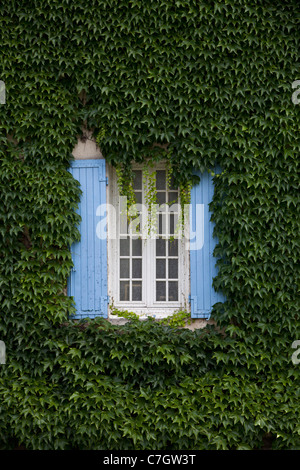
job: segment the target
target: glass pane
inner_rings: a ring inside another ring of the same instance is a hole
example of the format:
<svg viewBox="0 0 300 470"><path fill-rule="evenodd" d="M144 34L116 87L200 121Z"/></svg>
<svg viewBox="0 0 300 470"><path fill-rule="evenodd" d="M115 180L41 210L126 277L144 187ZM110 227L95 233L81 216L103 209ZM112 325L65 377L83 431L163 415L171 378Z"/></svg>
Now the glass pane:
<svg viewBox="0 0 300 470"><path fill-rule="evenodd" d="M165 256L166 254L166 240L158 238L157 240L156 238L156 256Z"/></svg>
<svg viewBox="0 0 300 470"><path fill-rule="evenodd" d="M128 283L131 281L120 281L120 301L128 301L129 299L129 288L130 284Z"/></svg>
<svg viewBox="0 0 300 470"><path fill-rule="evenodd" d="M162 190L166 189L166 171L164 170L157 170L156 173L156 189L158 190Z"/></svg>
<svg viewBox="0 0 300 470"><path fill-rule="evenodd" d="M137 190L140 189L142 189L142 171L140 170L136 170L132 172L134 173L134 175L133 188Z"/></svg>
<svg viewBox="0 0 300 470"><path fill-rule="evenodd" d="M175 204L177 202L178 196L178 192L169 192L168 195L168 202L171 203Z"/></svg>
<svg viewBox="0 0 300 470"><path fill-rule="evenodd" d="M142 240L140 239L132 239L132 255L135 256L142 256Z"/></svg>
<svg viewBox="0 0 300 470"><path fill-rule="evenodd" d="M166 260L164 259L157 259L156 262L156 279L165 279L166 277Z"/></svg>
<svg viewBox="0 0 300 470"><path fill-rule="evenodd" d="M167 203L166 202L166 193L164 192L157 192L157 202L159 205Z"/></svg>
<svg viewBox="0 0 300 470"><path fill-rule="evenodd" d="M170 259L168 260L169 266L168 277L171 279L177 279L178 277L178 259Z"/></svg>
<svg viewBox="0 0 300 470"><path fill-rule="evenodd" d="M171 281L168 286L169 288L169 301L178 301L178 283L179 282Z"/></svg>
<svg viewBox="0 0 300 470"><path fill-rule="evenodd" d="M172 240L168 240L168 255L171 256L178 256L178 240L176 239Z"/></svg>
<svg viewBox="0 0 300 470"><path fill-rule="evenodd" d="M132 283L132 300L135 301L141 301L142 299L142 281L135 281L133 282Z"/></svg>
<svg viewBox="0 0 300 470"><path fill-rule="evenodd" d="M138 204L142 204L142 192L137 192L136 190L135 195L136 203Z"/></svg>
<svg viewBox="0 0 300 470"><path fill-rule="evenodd" d="M170 234L174 234L175 232L175 218L174 214L171 213L170 216L170 223L169 232Z"/></svg>
<svg viewBox="0 0 300 470"><path fill-rule="evenodd" d="M142 278L142 259L140 258L136 259L132 259L132 278L137 279L138 277L138 279Z"/></svg>
<svg viewBox="0 0 300 470"><path fill-rule="evenodd" d="M129 256L129 238L125 239L120 239L120 256Z"/></svg>
<svg viewBox="0 0 300 470"><path fill-rule="evenodd" d="M120 278L129 278L129 259L120 259Z"/></svg>
<svg viewBox="0 0 300 470"><path fill-rule="evenodd" d="M157 281L156 284L156 301L165 301L166 299L166 282L162 281Z"/></svg>
<svg viewBox="0 0 300 470"><path fill-rule="evenodd" d="M158 226L158 233L162 235L162 234L165 235L166 233L166 226L167 216L166 214L158 213L158 221L159 219Z"/></svg>
<svg viewBox="0 0 300 470"><path fill-rule="evenodd" d="M171 176L171 180L169 185L169 189L172 190L178 190L178 189L174 184L174 178L175 177Z"/></svg>

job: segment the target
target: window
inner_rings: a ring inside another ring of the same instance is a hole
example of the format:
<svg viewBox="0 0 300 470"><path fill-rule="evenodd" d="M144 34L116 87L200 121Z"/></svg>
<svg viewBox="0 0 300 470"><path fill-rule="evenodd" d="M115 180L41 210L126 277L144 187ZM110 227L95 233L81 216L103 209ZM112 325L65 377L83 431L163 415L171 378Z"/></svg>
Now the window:
<svg viewBox="0 0 300 470"><path fill-rule="evenodd" d="M177 187L166 188L166 170L162 164L155 168L159 210L155 217L157 230L149 231L151 236L147 236L147 182L143 176L143 167L135 167L135 189L138 205L138 214L130 223L120 214L119 199L115 170L108 166L104 159L86 159L73 161L69 170L80 183L82 195L78 210L81 217L81 222L78 228L82 239L71 246L73 265L68 281L68 295L73 297L76 310L75 319L101 317L107 318L109 314L109 304L113 302L116 307L127 309L144 315L148 314L163 317L181 308L190 308L192 318L209 318L214 303L224 301L222 294L213 290L212 282L217 273L216 261L213 255L217 241L213 232L214 226L210 219L209 204L212 200L214 188L212 176L208 173L198 174L201 178L200 183L192 188L189 212L186 228L185 237L176 238L176 228L178 220L178 203L172 204L178 196Z"/></svg>
<svg viewBox="0 0 300 470"><path fill-rule="evenodd" d="M137 203L135 217L129 221L124 210L127 202L120 199L115 172L111 170L110 178L108 225L108 288L109 296L114 306L121 309L130 309L142 315L148 315L164 316L182 308L188 308L189 285L189 253L186 247L186 241L179 237L178 229L180 222L179 215L180 205L178 188L172 186L168 187L166 169L162 164L154 169L156 181L157 202L156 209L151 211L146 197L149 181L142 167L134 166L134 190ZM110 216L110 211L115 213Z"/></svg>

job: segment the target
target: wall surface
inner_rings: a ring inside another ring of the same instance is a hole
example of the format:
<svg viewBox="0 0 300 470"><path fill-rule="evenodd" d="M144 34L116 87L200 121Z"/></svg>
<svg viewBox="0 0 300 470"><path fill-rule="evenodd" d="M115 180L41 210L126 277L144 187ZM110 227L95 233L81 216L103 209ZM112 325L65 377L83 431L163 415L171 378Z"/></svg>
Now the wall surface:
<svg viewBox="0 0 300 470"><path fill-rule="evenodd" d="M72 152L72 154L76 160L87 159L96 159L103 158L102 154L94 139L91 136L91 131L84 131L83 136L78 138L78 141Z"/></svg>

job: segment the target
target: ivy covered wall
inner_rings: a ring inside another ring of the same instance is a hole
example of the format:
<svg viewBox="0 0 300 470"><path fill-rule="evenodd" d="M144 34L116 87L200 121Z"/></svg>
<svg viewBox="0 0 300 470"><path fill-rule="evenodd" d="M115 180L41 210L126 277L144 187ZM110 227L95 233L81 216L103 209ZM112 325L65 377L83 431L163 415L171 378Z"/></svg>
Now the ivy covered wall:
<svg viewBox="0 0 300 470"><path fill-rule="evenodd" d="M6 343L7 359L0 371L0 442L2 449L22 444L29 449L261 449L263 437L268 435L274 448L300 449L299 406L299 365L292 360L292 343L300 338L299 309L299 214L296 207L299 202L299 108L292 99L292 83L299 78L299 33L297 0L228 0L219 3L206 0L92 0L88 2L81 0L12 0L0 5L1 45L0 78L6 85L6 103L0 105L0 175L1 193L0 216L0 339ZM217 325L196 331L179 330L150 321L143 323L134 321L118 328L103 320L90 320L88 324L69 322L68 315L73 312L72 300L62 294L71 268L70 244L79 238L75 209L81 195L77 184L67 170L75 144L84 127L94 131L106 160L116 165L142 159L153 152L153 143L167 144L179 180L189 180L193 169L208 169L218 163L223 170L215 179L215 194L212 206L218 239L219 273L214 285L225 293L227 302L216 307L212 316Z"/></svg>

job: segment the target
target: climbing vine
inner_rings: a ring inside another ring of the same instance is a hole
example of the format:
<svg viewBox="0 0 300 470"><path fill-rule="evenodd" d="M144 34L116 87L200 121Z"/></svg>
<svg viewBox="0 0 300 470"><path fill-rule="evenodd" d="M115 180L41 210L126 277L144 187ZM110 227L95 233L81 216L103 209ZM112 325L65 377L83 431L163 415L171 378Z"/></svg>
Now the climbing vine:
<svg viewBox="0 0 300 470"><path fill-rule="evenodd" d="M0 79L5 85L5 104L0 103L0 247L0 340L5 342L7 358L0 370L0 448L7 449L20 444L29 449L151 449L155 450L240 449L260 449L266 437L273 449L300 449L299 366L291 361L293 341L300 339L299 304L299 105L292 99L293 83L299 79L299 27L297 18L298 0L228 0L221 2L186 0L100 0L84 1L12 0L0 4L1 44ZM168 155L173 182L180 190L181 201L188 202L190 186L198 181L194 171L214 171L214 196L210 207L218 243L214 253L219 268L213 285L226 296L226 302L214 306L211 323L201 330L174 328L151 319L117 326L98 318L73 322L74 304L63 292L72 266L69 246L80 238L76 208L81 197L79 183L68 173L72 152L79 139L86 139L83 128L92 132L106 161L117 168L123 189L133 201L130 167L156 157L157 162Z"/></svg>
<svg viewBox="0 0 300 470"><path fill-rule="evenodd" d="M175 312L171 315L159 320L157 320L159 324L169 326L173 328L182 328L192 324L192 321L190 317L190 313L186 310L180 310ZM140 315L136 314L135 312L129 311L125 309L119 309L111 305L111 314L123 319L127 321L136 321L140 322ZM152 319L154 322L156 315L154 314L152 315L147 315L147 319L151 321Z"/></svg>
<svg viewBox="0 0 300 470"><path fill-rule="evenodd" d="M157 224L158 206L156 184L156 175L155 164L158 160L148 159L144 161L142 169L143 173L143 186L145 189L145 204L147 208L147 218L145 226L145 233L149 236L157 232ZM125 197L127 203L125 209L129 222L138 217L137 203L134 188L134 180L135 176L133 171L132 162L125 167L121 163L116 164L116 170L118 187L120 196ZM186 216L187 209L190 203L192 183L192 179L179 184L179 198L166 203L170 206L180 201L180 206L179 215L175 232L176 236L182 236L179 234L184 233ZM173 180L173 169L168 158L166 165L166 179L167 189L174 187ZM100 142L99 137L97 142ZM143 229L140 226L140 231Z"/></svg>

